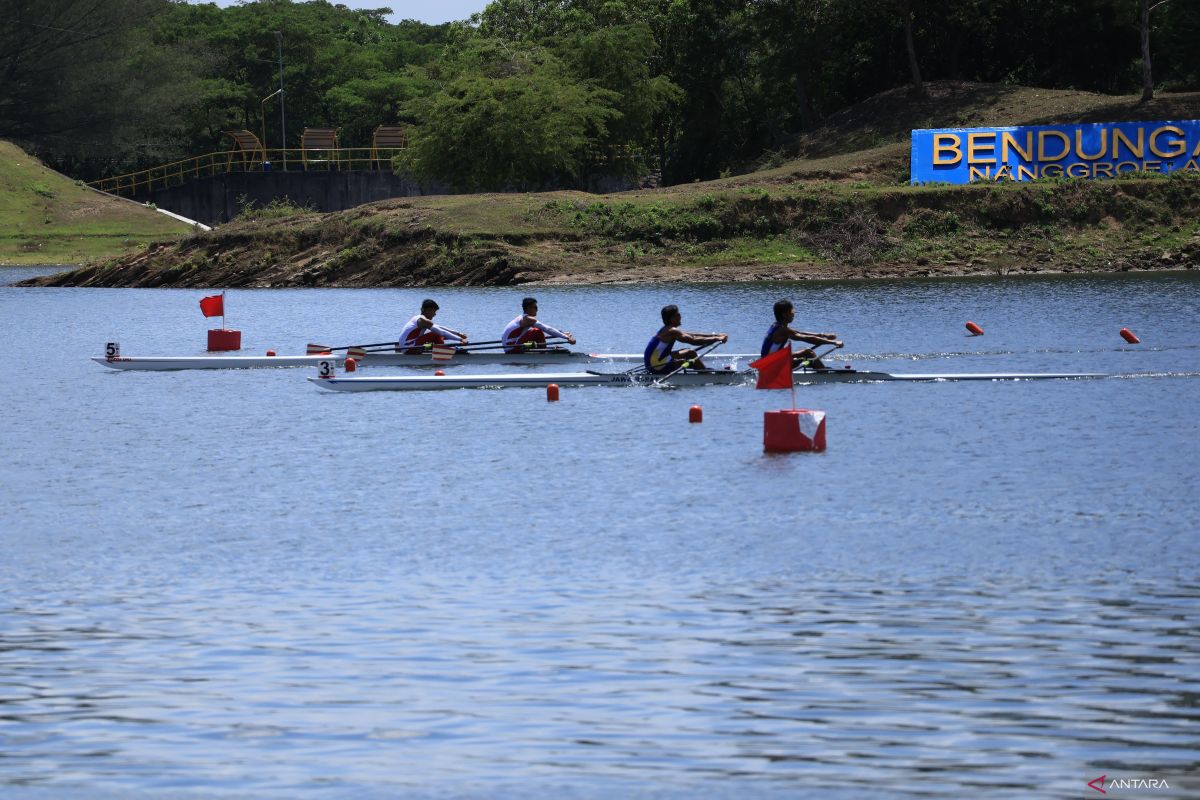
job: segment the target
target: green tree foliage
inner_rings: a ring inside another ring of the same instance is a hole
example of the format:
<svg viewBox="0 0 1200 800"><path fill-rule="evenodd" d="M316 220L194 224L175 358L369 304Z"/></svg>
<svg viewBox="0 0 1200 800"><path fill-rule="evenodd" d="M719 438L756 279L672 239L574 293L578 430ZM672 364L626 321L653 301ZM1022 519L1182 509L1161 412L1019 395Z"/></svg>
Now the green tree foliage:
<svg viewBox="0 0 1200 800"><path fill-rule="evenodd" d="M185 48L156 47L143 32L172 9L167 0L0 0L0 137L31 145L73 171L114 159L117 153L154 152L165 120L180 113L191 82L192 54Z"/></svg>
<svg viewBox="0 0 1200 800"><path fill-rule="evenodd" d="M468 190L530 189L576 181L584 173L590 144L604 137L608 121L618 116L612 107L616 94L572 78L562 61L539 47L488 39L475 39L459 54L456 62L439 71L439 89L413 103L410 110L420 123L414 129L402 167L423 179L448 181L457 188Z"/></svg>
<svg viewBox="0 0 1200 800"><path fill-rule="evenodd" d="M573 77L613 93L618 114L608 124L605 135L593 142L598 165L610 173L634 174L654 167L673 112L684 102L684 92L662 68L660 45L651 24L662 19L651 6L619 0L560 2L556 0L495 0L479 17L479 35L503 41L536 45L556 54L568 66Z"/></svg>
<svg viewBox="0 0 1200 800"><path fill-rule="evenodd" d="M1143 89L1139 0L743 0L495 0L469 21L434 27L411 21L390 25L385 10L356 10L325 0L249 0L229 7L164 0L0 0L0 136L18 139L81 178L117 172L227 147L223 131L242 127L266 136L269 145L296 147L304 127L337 127L344 145L366 147L377 124L412 124L411 168L421 176L479 188L578 185L591 174L662 172L667 183L709 178L750 165L767 151L779 150L838 110L882 91L918 82L953 80L996 82L1130 94ZM1156 89L1200 90L1200 1L1152 0L1150 45ZM279 97L262 102L278 88L281 40L287 124L284 139Z"/></svg>

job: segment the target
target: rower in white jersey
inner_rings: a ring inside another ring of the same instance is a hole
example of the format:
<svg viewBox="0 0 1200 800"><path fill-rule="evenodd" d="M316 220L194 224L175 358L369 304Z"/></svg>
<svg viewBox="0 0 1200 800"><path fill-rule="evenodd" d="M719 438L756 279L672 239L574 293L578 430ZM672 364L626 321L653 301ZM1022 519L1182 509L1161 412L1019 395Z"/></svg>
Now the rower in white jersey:
<svg viewBox="0 0 1200 800"><path fill-rule="evenodd" d="M545 348L547 337L564 339L571 345L577 344L573 334L568 331L562 331L537 320L538 306L535 298L527 297L522 300L523 313L510 322L503 332L501 339L506 353L513 354L527 352L533 349Z"/></svg>
<svg viewBox="0 0 1200 800"><path fill-rule="evenodd" d="M420 314L411 318L401 332L395 351L410 354L419 354L427 352L427 348L437 344L445 344L448 338L458 344L464 345L468 343L467 334L434 323L433 318L440 307L433 299L426 299L422 302Z"/></svg>

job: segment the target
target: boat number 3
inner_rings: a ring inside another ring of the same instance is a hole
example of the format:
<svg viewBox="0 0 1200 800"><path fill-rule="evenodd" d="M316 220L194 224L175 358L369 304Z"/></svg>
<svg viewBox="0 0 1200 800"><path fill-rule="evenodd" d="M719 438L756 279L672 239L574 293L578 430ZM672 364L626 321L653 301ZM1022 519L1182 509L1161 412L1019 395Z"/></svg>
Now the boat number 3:
<svg viewBox="0 0 1200 800"><path fill-rule="evenodd" d="M120 345L116 342L107 342L105 348L105 357L110 360L118 358L120 355Z"/></svg>
<svg viewBox="0 0 1200 800"><path fill-rule="evenodd" d="M318 376L321 378L332 378L335 374L335 362L328 360L322 360L318 362Z"/></svg>

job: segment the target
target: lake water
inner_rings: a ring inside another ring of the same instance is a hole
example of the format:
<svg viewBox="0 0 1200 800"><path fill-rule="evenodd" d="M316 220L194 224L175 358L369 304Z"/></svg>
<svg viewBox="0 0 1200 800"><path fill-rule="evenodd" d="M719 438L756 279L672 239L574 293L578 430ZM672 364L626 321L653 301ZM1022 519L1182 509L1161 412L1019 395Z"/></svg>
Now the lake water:
<svg viewBox="0 0 1200 800"><path fill-rule="evenodd" d="M1087 381L799 386L799 404L828 412L828 450L821 454L763 454L762 411L789 406L789 394L730 387L565 389L555 405L539 390L326 394L307 381L310 369L117 374L87 360L115 340L127 356L201 353L207 328L194 291L0 288L0 334L9 362L0 432L4 465L0 504L0 796L22 798L297 797L1085 797L1094 778L1164 781L1168 788L1109 790L1113 796L1195 797L1200 790L1200 455L1200 275L1163 275L688 286L535 288L546 321L573 329L588 351L641 351L667 301L681 304L685 328L731 332L730 351L756 350L775 298L793 298L799 327L837 331L848 342L838 361L890 371L1103 371L1128 377ZM337 345L392 338L427 293L441 302L439 321L489 340L517 313L522 290L231 290L225 305L248 353L298 353L310 339ZM1131 347L1117 335L1127 325L1144 341ZM688 424L690 405L703 405L704 423ZM987 331L969 338L968 319Z"/></svg>

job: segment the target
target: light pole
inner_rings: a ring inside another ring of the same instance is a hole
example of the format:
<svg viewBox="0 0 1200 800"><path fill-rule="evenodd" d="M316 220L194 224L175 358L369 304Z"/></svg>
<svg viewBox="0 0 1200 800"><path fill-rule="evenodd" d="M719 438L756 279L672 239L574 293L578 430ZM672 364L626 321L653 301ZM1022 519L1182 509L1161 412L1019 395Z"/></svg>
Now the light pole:
<svg viewBox="0 0 1200 800"><path fill-rule="evenodd" d="M280 86L278 93L280 96L281 118L281 145L283 156L283 170L287 170L286 124L285 107L284 82L282 47L282 39L283 35L281 31L276 31L275 35L277 39L278 49L279 78Z"/></svg>
<svg viewBox="0 0 1200 800"><path fill-rule="evenodd" d="M265 131L266 131L265 120L265 103L276 96L281 94L282 90L277 90L261 100L260 107L261 110L260 117L262 125L262 138L261 143L263 150L263 158L264 162L269 162L267 143Z"/></svg>

